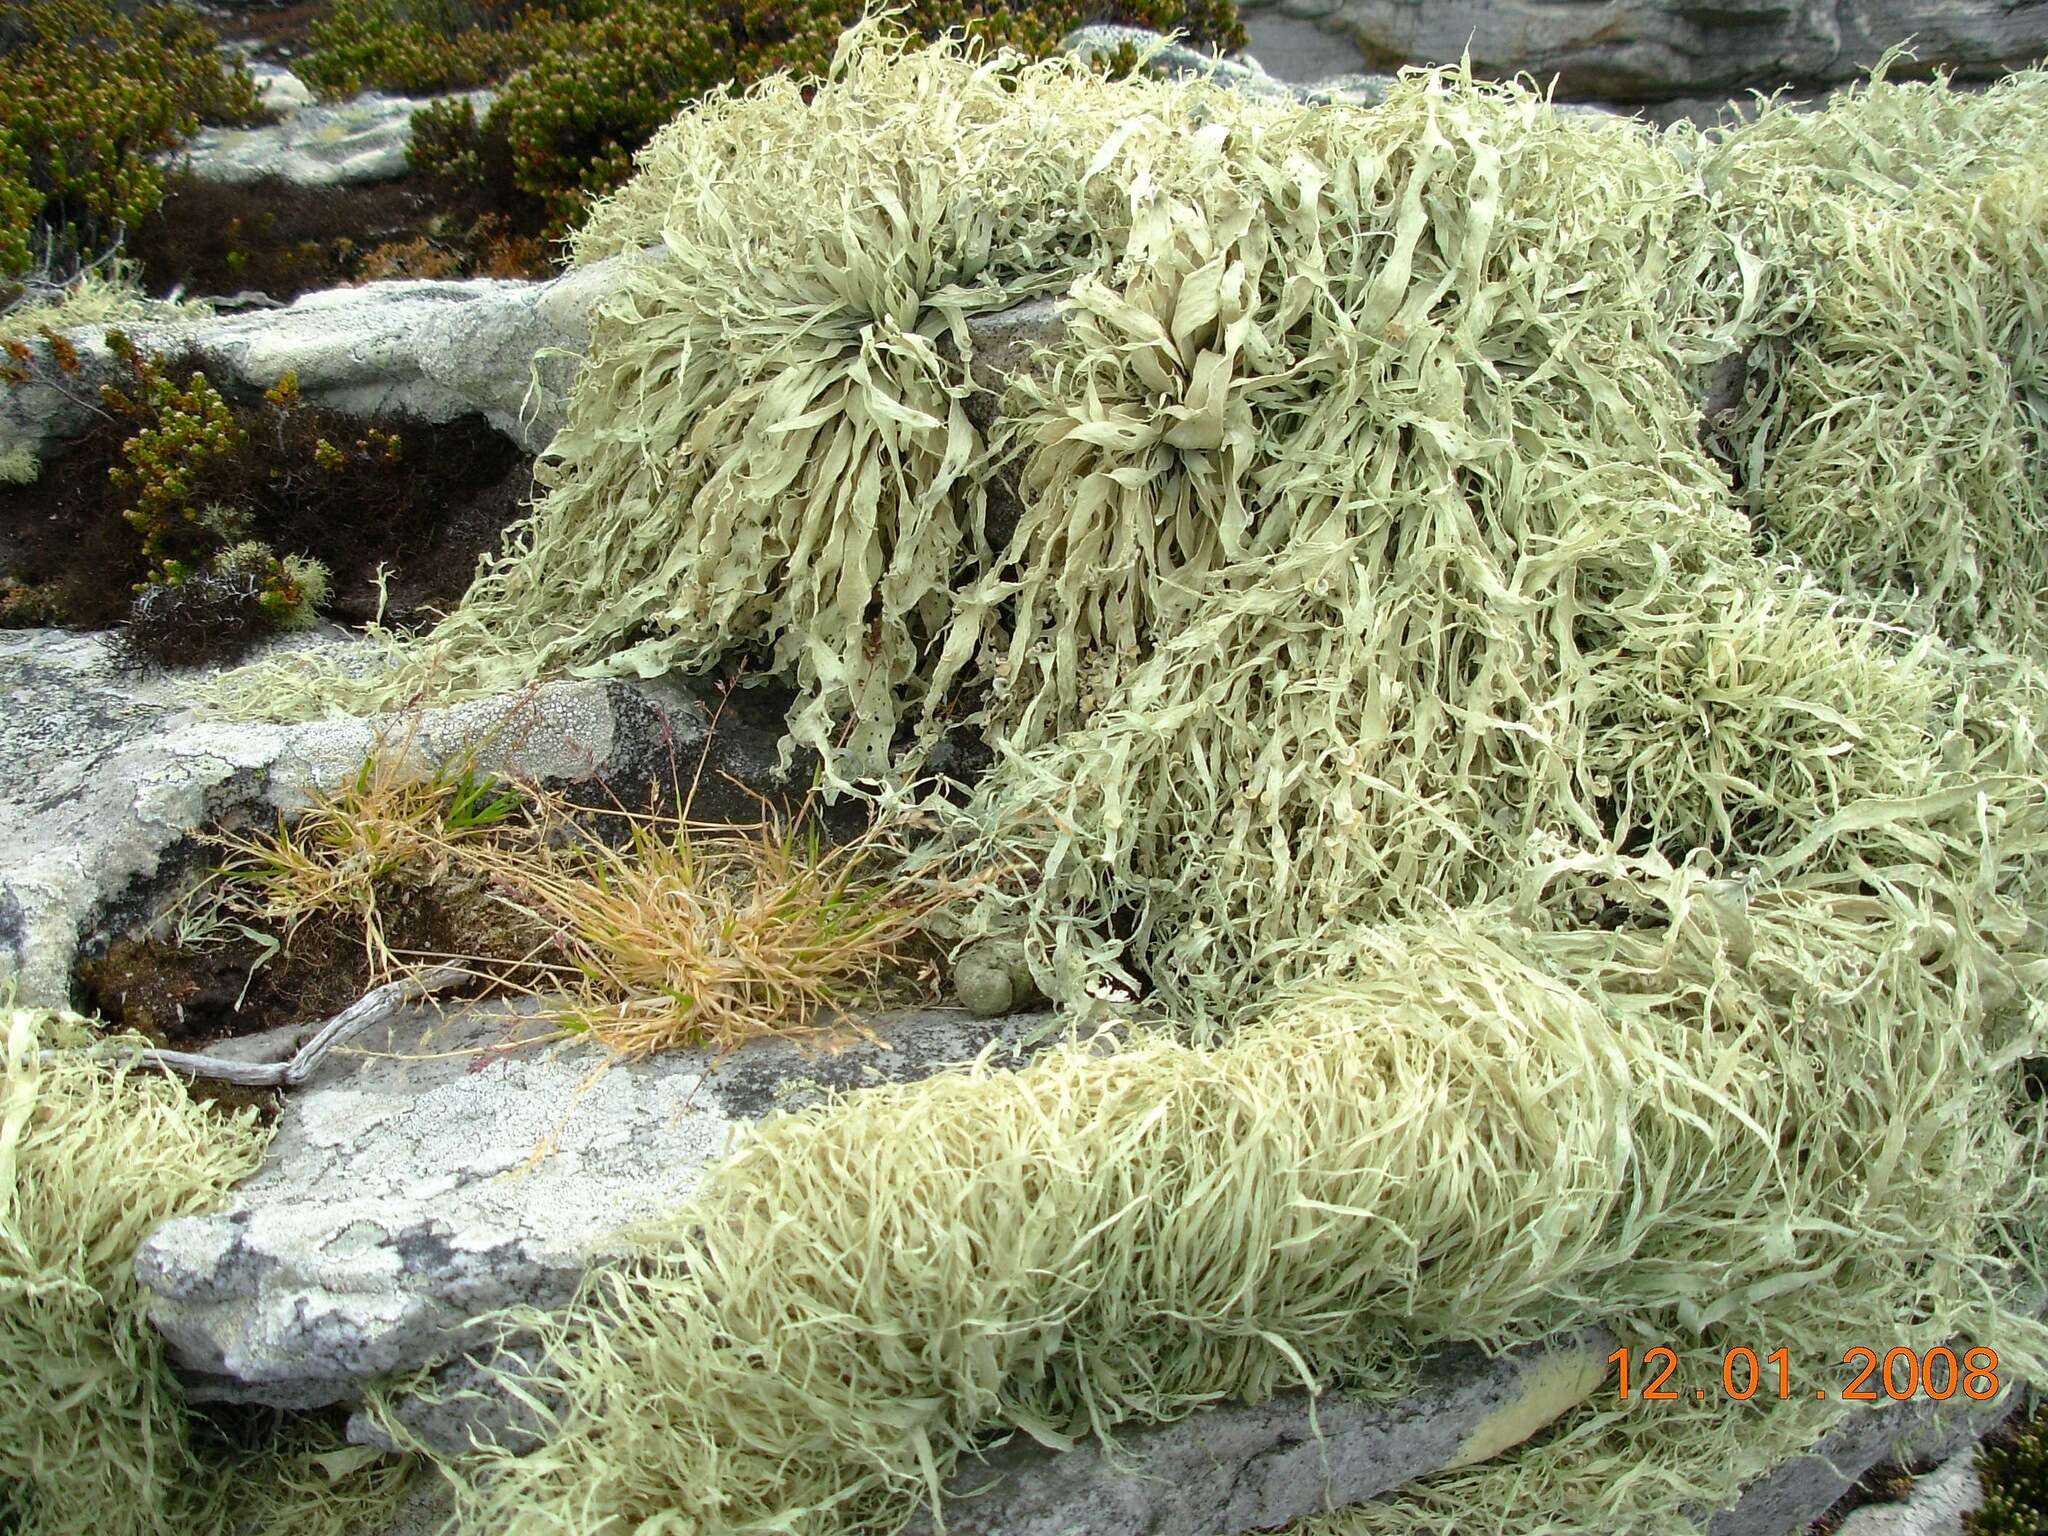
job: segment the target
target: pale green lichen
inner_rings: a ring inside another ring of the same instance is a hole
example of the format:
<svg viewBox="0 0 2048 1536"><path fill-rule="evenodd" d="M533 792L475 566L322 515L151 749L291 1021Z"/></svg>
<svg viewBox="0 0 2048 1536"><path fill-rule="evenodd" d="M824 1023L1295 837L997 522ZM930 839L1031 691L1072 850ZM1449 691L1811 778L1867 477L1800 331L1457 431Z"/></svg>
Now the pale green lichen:
<svg viewBox="0 0 2048 1536"><path fill-rule="evenodd" d="M2041 1117L2020 1062L2048 1050L2038 995L2048 914L2048 685L2040 671L2039 222L2029 198L2048 116L2048 75L2029 71L1978 96L1887 83L1720 137L1558 114L1532 92L1423 71L1362 112L884 45L868 31L809 102L790 81L697 108L660 136L578 241L581 260L663 245L670 259L627 265L601 301L544 502L451 618L367 680L308 674L298 659L227 681L228 706L370 704L750 659L796 689L790 739L820 751L832 783L895 799L945 727L978 729L998 760L966 795L926 800L931 857L984 876L953 937L1019 944L1060 1003L1139 995L1168 1022L1114 1053L1070 1049L1022 1074L946 1078L767 1123L687 1211L540 1328L564 1403L540 1452L486 1458L468 1496L477 1531L583 1536L593 1518L654 1532L889 1530L967 1443L1008 1429L1058 1439L1313 1375L1392 1392L1422 1347L1600 1323L1703 1362L1719 1346L1795 1340L1819 1367L1852 1344L1989 1343L2023 1370L2048 1365L2041 1328L2018 1305L2042 1271ZM1846 1408L1804 1397L1681 1422L1595 1404L1539 1444L1340 1517L1326 1529L1669 1532L1814 1436ZM1056 295L1065 333L978 427L967 317ZM1701 423L1700 383L1731 352L1751 358L1726 412ZM1021 493L1014 529L990 520L998 476Z"/></svg>
<svg viewBox="0 0 2048 1536"><path fill-rule="evenodd" d="M342 1446L325 1425L289 1425L275 1437L241 1445L190 1416L131 1266L136 1245L160 1222L204 1209L257 1166L267 1137L250 1110L224 1114L197 1103L178 1079L90 1052L96 1038L83 1020L34 1009L0 1008L0 1377L0 1526L19 1536L343 1536L394 1507L412 1471L408 1463Z"/></svg>
<svg viewBox="0 0 2048 1536"><path fill-rule="evenodd" d="M2025 1105L2014 1031L1956 1005L1975 984L1972 963L1924 959L1910 902L1841 934L1840 896L1785 893L1758 905L1754 959L1733 962L1687 876L1638 887L1638 918L1617 931L1535 934L1502 909L1363 932L1351 979L1298 987L1211 1050L1145 1030L1111 1053L1071 1043L1015 1073L985 1068L862 1093L761 1124L673 1219L636 1234L632 1259L594 1274L569 1312L509 1319L543 1339L547 1443L525 1454L487 1453L465 1469L466 1530L509 1536L580 1536L597 1522L632 1531L891 1531L970 1443L1008 1432L1056 1443L1311 1379L1392 1397L1411 1385L1416 1354L1441 1341L1528 1341L1599 1323L1641 1347L1789 1341L1803 1385L1843 1385L1842 1351L1876 1336L1921 1349L1959 1337L1998 1349L2011 1377L2048 1361L2026 1301L2043 1225L2042 1107ZM1800 1399L1691 1414L1685 1436L1662 1439L1649 1407L1600 1396L1566 1420L1566 1439L1646 1435L1641 1468L1614 1442L1598 1454L1605 1481L1555 1472L1548 1445L1485 1482L1447 1472L1422 1501L1474 1500L1440 1530L1511 1510L1531 1528L1669 1533L1696 1501L1718 1502L1848 1408ZM1500 1479L1530 1478L1526 1496L1502 1504ZM1500 1449L1501 1425L1469 1454Z"/></svg>

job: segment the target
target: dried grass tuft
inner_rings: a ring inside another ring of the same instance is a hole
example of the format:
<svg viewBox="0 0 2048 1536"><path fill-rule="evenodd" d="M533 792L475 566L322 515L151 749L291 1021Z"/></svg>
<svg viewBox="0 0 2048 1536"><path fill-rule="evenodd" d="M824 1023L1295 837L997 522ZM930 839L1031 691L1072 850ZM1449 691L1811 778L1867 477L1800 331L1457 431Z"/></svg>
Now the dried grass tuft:
<svg viewBox="0 0 2048 1536"><path fill-rule="evenodd" d="M542 998L551 1018L628 1056L706 1042L722 1048L759 1034L801 1034L867 1005L933 996L938 976L924 931L938 911L963 899L970 889L924 862L915 878L900 872L906 849L896 824L877 820L847 839L827 836L810 799L788 814L763 801L754 826L695 822L687 810L641 813L583 806L538 785L506 785L465 759L423 776L399 752L372 753L348 783L267 831L209 835L225 855L204 895L234 918L274 930L286 946L306 922L340 920L360 926L373 981L453 961L493 986ZM475 889L502 918L508 946L493 953L421 954L390 947L383 914L396 893L453 882Z"/></svg>
<svg viewBox="0 0 2048 1536"><path fill-rule="evenodd" d="M558 800L540 800L535 837L486 841L462 852L463 861L553 941L545 984L571 990L556 1015L564 1025L632 1057L684 1045L732 1046L759 1034L798 1035L890 996L933 996L937 974L922 935L931 915L963 893L954 883L926 878L911 882L892 871L903 851L890 832L873 828L846 842L830 841L807 810L785 817L768 808L752 828L694 823L686 815L602 814L594 837L587 811L578 826Z"/></svg>
<svg viewBox="0 0 2048 1536"><path fill-rule="evenodd" d="M396 881L423 886L444 878L463 849L519 813L522 798L461 757L425 775L408 763L404 748L388 750L380 743L339 790L316 792L307 808L291 816L280 812L274 829L255 832L211 831L201 841L225 855L215 871L235 915L278 929L285 944L310 920L347 919L361 927L372 982L390 979L401 967L384 938L383 905Z"/></svg>

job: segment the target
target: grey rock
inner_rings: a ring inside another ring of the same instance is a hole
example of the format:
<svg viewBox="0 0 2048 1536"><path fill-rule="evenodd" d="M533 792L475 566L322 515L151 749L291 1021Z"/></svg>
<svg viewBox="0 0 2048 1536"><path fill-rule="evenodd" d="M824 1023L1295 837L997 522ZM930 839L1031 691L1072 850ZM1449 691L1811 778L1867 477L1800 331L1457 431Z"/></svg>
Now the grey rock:
<svg viewBox="0 0 2048 1536"><path fill-rule="evenodd" d="M272 64L252 61L247 65L255 82L259 98L264 106L280 114L294 113L314 105L314 96L310 88L290 70Z"/></svg>
<svg viewBox="0 0 2048 1536"><path fill-rule="evenodd" d="M547 1428L540 1403L558 1410L561 1404L556 1387L532 1374L539 1347L528 1335L502 1336L430 1369L425 1386L386 1396L381 1415L357 1409L346 1423L348 1441L402 1455L423 1447L435 1454L457 1456L487 1444L523 1454L545 1443ZM396 1434L388 1428L386 1416L398 1426ZM507 1382L517 1382L519 1391L509 1390Z"/></svg>
<svg viewBox="0 0 2048 1536"><path fill-rule="evenodd" d="M1143 28L1096 23L1079 28L1061 40L1064 51L1082 58L1108 57L1128 43L1146 57L1149 71L1166 78L1203 80L1232 88L1257 99L1315 104L1375 105L1383 98L1391 76L1358 75L1354 70L1327 81L1305 82L1279 78L1259 66L1236 59L1221 57L1178 43L1166 43L1160 34ZM1357 64L1355 50L1332 50L1334 64Z"/></svg>
<svg viewBox="0 0 2048 1536"><path fill-rule="evenodd" d="M1490 1360L1461 1349L1427 1360L1418 1387L1393 1404L1374 1406L1331 1394L1315 1404L1322 1444L1311 1431L1304 1392L1286 1392L1263 1404L1220 1403L1178 1423L1123 1433L1120 1445L1135 1464L1112 1466L1090 1445L1063 1454L1015 1441L962 1464L943 1491L942 1508L948 1531L966 1536L1193 1536L1259 1529L1394 1489L1430 1471L1481 1461L1509 1449L1592 1393L1606 1378L1607 1339L1593 1331ZM1836 1429L1809 1455L1790 1459L1709 1523L1714 1536L1799 1536L1861 1473L1890 1455L1949 1457L1902 1502L1853 1512L1840 1536L1958 1536L1961 1513L1980 1499L1969 1447L2003 1412L1940 1413L1925 1403L1883 1405ZM418 1536L449 1508L442 1493L422 1491L407 1521L356 1536ZM933 1521L920 1513L904 1536L933 1536Z"/></svg>
<svg viewBox="0 0 2048 1536"><path fill-rule="evenodd" d="M1000 1059L1021 1062L1043 1016L983 1025L940 1010L884 1015L809 1048L766 1038L728 1052L680 1050L629 1063L587 1043L547 1041L557 1032L527 1009L480 1005L450 1014L415 1008L333 1054L306 1085L289 1095L263 1166L217 1213L165 1222L139 1248L134 1269L151 1297L149 1311L198 1397L301 1407L356 1400L371 1381L438 1362L477 1342L471 1320L500 1306L566 1304L590 1264L617 1250L620 1230L683 1202L742 1125L842 1088L922 1078L1000 1041L1015 1046Z"/></svg>
<svg viewBox="0 0 2048 1536"><path fill-rule="evenodd" d="M1283 81L1321 85L1327 90L1332 78L1363 72L1365 62L1355 43L1344 34L1278 8L1269 7L1255 11L1247 10L1242 17L1249 43L1244 59Z"/></svg>
<svg viewBox="0 0 2048 1536"><path fill-rule="evenodd" d="M1056 345L1063 334L1063 324L1054 298L1041 296L998 311L971 317L969 329L974 343L969 373L975 383L992 395L1000 392L1012 378L1027 365L1036 351Z"/></svg>
<svg viewBox="0 0 2048 1536"><path fill-rule="evenodd" d="M1837 1530L1837 1536L1962 1536L1965 1516L1979 1508L1984 1494L1971 1450L1957 1454L1933 1472L1917 1479L1907 1497L1895 1503L1865 1506L1850 1513Z"/></svg>
<svg viewBox="0 0 2048 1536"><path fill-rule="evenodd" d="M437 423L479 412L501 431L530 449L540 449L560 425L568 387L587 345L590 303L616 276L617 268L606 263L552 280L390 281L308 294L280 309L124 327L145 352L193 351L231 388L252 396L294 373L306 401L353 415L406 415ZM68 332L80 359L75 376L43 370L0 393L0 454L22 448L43 457L98 419L97 386L118 377L119 364L98 328Z"/></svg>
<svg viewBox="0 0 2048 1536"><path fill-rule="evenodd" d="M1447 1350L1429 1360L1415 1389L1396 1403L1373 1403L1332 1393L1315 1400L1303 1389L1284 1392L1263 1403L1214 1406L1177 1422L1123 1432L1115 1464L1093 1441L1059 1453L1019 1437L958 1469L941 1508L949 1536L1221 1536L1273 1527L1391 1490L1421 1475L1484 1461L1515 1445L1589 1397L1607 1376L1612 1340L1595 1331L1489 1358L1472 1349ZM908 1526L905 1536L933 1536L936 1528L927 1513Z"/></svg>
<svg viewBox="0 0 2048 1536"><path fill-rule="evenodd" d="M2009 1402L1972 1403L1953 1400L1945 1405L1922 1398L1860 1408L1822 1439L1810 1454L1791 1458L1749 1485L1735 1504L1713 1513L1707 1524L1708 1536L1797 1536L1873 1467L1884 1461L1943 1460L1960 1452L1993 1426L2010 1406Z"/></svg>
<svg viewBox="0 0 2048 1536"><path fill-rule="evenodd" d="M195 721L180 705L177 683L118 671L108 659L104 637L15 630L0 637L0 849L0 986L13 985L25 1005L63 1005L77 953L151 920L156 902L193 859L192 834L213 823L241 823L303 808L315 792L337 786L374 751L404 751L404 762L422 775L468 751L482 770L558 786L594 784L636 805L651 785L687 785L702 754L708 784L738 783L771 797L802 791L807 765L781 770L772 730L723 718L714 737L703 705L676 685L585 681L551 682L515 695L410 714L279 725ZM695 806L706 819L753 819L759 809L735 788Z"/></svg>
<svg viewBox="0 0 2048 1536"><path fill-rule="evenodd" d="M1949 66L1965 77L1982 78L2029 66L2048 50L2048 0L1599 0L1343 0L1324 16L1350 36L1372 66L1455 63L1469 51L1476 72L1494 77L1528 73L1544 84L1557 77L1561 96L1640 102L1796 85L1839 84L1867 72L1891 46L1911 40L1921 64Z"/></svg>
<svg viewBox="0 0 2048 1536"><path fill-rule="evenodd" d="M419 100L370 92L334 105L313 105L305 85L287 72L279 71L258 77L265 104L286 114L281 122L248 128L208 127L166 158L204 180L238 185L271 176L308 186L350 185L394 179L406 175L412 115L426 105L445 100L467 100L480 115L495 97L487 90Z"/></svg>

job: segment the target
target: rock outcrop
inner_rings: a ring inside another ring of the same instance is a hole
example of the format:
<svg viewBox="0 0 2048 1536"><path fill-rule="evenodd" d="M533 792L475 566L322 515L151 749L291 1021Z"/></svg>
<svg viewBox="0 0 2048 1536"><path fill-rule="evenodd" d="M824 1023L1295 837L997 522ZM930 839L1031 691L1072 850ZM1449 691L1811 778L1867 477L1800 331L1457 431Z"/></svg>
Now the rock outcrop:
<svg viewBox="0 0 2048 1536"><path fill-rule="evenodd" d="M1965 78L1986 78L2033 64L2048 50L2048 0L1625 0L1276 0L1287 15L1320 21L1351 36L1370 65L1391 70L1410 64L1454 63L1468 54L1479 74L1557 79L1561 96L1630 103L1843 83L1868 71L1891 48L1910 41L1921 64L1946 66ZM1248 0L1253 8L1275 0Z"/></svg>
<svg viewBox="0 0 2048 1536"><path fill-rule="evenodd" d="M480 116L496 97L493 91L477 91L417 99L368 91L343 102L320 104L300 78L271 64L250 66L263 104L279 115L279 121L250 128L207 127L165 158L201 179L234 184L272 177L303 185L337 186L395 179L407 175L412 116L421 108L439 101L467 100Z"/></svg>
<svg viewBox="0 0 2048 1536"><path fill-rule="evenodd" d="M1137 1428L1122 1434L1115 1460L1091 1442L1059 1454L1021 1437L956 1469L943 1510L948 1536L1223 1536L1275 1527L1386 1492L1424 1475L1488 1460L1524 1440L1591 1396L1608 1376L1613 1340L1595 1330L1490 1358L1471 1348L1447 1349L1429 1358L1414 1389L1391 1405L1328 1392L1317 1401L1298 1388L1260 1403L1228 1403L1169 1424ZM936 1536L928 1516L919 1516L904 1536Z"/></svg>
<svg viewBox="0 0 2048 1536"><path fill-rule="evenodd" d="M723 1054L704 1047L626 1063L589 1044L546 1043L560 1032L503 1005L475 1005L443 1019L434 1008L414 1008L333 1053L286 1102L263 1168L218 1212L165 1223L140 1248L135 1272L153 1299L149 1310L199 1398L302 1407L358 1401L371 1382L443 1361L472 1339L470 1321L500 1306L566 1304L589 1265L615 1248L620 1229L678 1206L742 1125L834 1089L921 1078L997 1043L1006 1062L1028 1059L1024 1041L1050 1021L1040 1014L979 1023L952 1012L910 1012L864 1020L863 1031L806 1046L764 1038ZM438 1438L460 1445L466 1424L441 1423Z"/></svg>
<svg viewBox="0 0 2048 1536"><path fill-rule="evenodd" d="M1268 73L1256 60L1221 57L1178 43L1166 43L1160 34L1141 28L1110 24L1093 24L1077 29L1062 40L1064 51L1088 59L1109 59L1126 45L1137 51L1151 72L1169 78L1208 80L1259 98L1321 104L1374 105L1383 99L1392 74L1347 73L1312 82L1289 81Z"/></svg>
<svg viewBox="0 0 2048 1536"><path fill-rule="evenodd" d="M586 344L589 307L613 274L602 265L541 282L502 279L389 281L307 294L287 307L124 328L145 352L192 352L228 383L258 393L292 373L307 401L360 416L405 415L440 423L477 411L528 449L538 450L559 426L566 388ZM45 367L0 394L0 454L22 448L43 457L94 420L96 385L115 378L118 364L100 331L89 329L68 333L78 351L79 369L70 375Z"/></svg>
<svg viewBox="0 0 2048 1536"><path fill-rule="evenodd" d="M544 684L522 693L413 714L288 725L200 723L182 708L178 684L115 669L102 638L39 630L0 632L0 758L11 770L0 784L0 987L12 986L23 1005L62 1005L69 1000L74 958L112 934L146 923L157 901L195 858L192 834L211 824L269 817L304 806L314 791L339 786L374 749L401 750L420 773L470 751L482 769L560 786L593 783L635 805L649 785L690 778L702 753L712 796L696 809L749 821L759 808L726 783L773 795L808 779L781 774L774 732L722 717L714 737L704 705L676 685L572 681Z"/></svg>

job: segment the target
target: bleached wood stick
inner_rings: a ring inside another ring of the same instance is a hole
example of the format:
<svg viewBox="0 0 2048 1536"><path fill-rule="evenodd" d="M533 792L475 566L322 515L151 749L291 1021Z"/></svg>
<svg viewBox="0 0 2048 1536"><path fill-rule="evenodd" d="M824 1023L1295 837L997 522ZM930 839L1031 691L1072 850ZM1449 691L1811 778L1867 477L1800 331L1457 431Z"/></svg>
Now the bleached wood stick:
<svg viewBox="0 0 2048 1536"><path fill-rule="evenodd" d="M194 1053L147 1048L134 1051L134 1063L248 1087L294 1087L306 1081L329 1051L421 998L439 993L468 979L469 972L453 967L438 967L418 975L405 977L376 987L324 1024L288 1061L264 1063L236 1061ZM38 1054L48 1060L63 1053L47 1051Z"/></svg>

